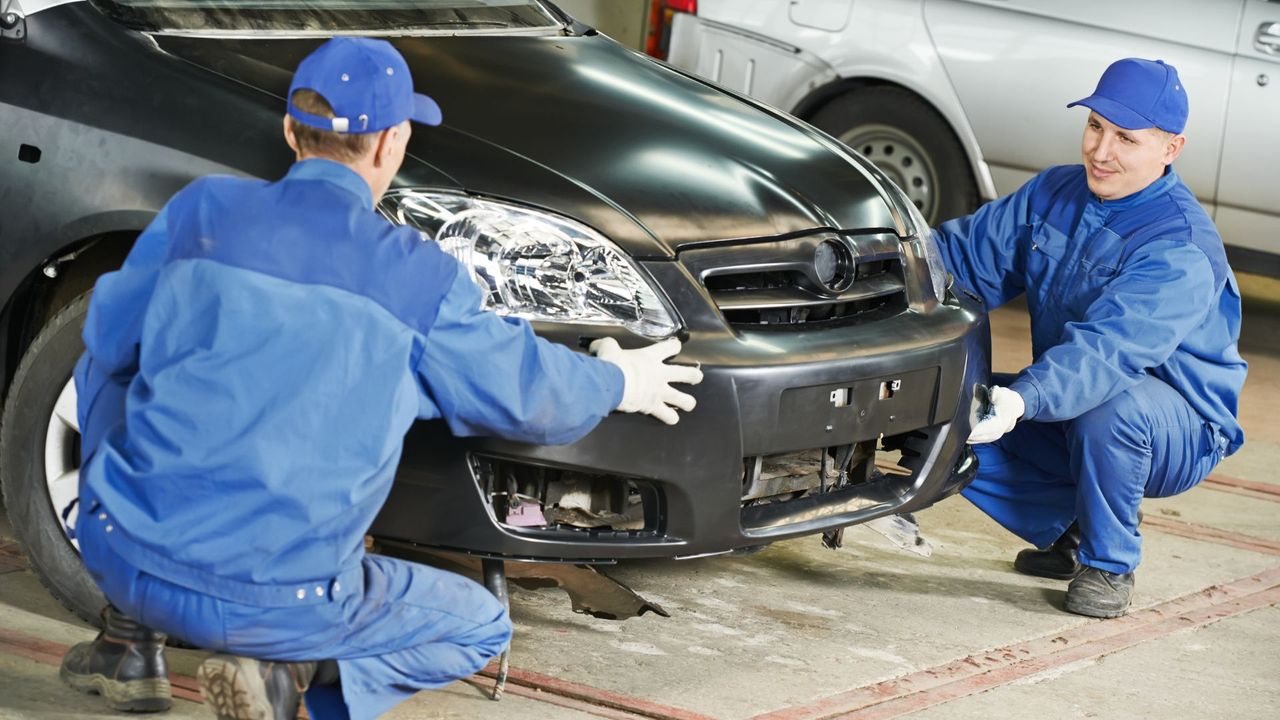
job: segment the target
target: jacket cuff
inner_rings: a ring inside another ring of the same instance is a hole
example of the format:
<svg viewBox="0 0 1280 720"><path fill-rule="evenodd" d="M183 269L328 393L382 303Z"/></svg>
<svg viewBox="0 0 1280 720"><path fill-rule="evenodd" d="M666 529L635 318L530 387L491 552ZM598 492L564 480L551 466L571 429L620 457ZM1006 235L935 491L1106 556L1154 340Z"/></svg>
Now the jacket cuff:
<svg viewBox="0 0 1280 720"><path fill-rule="evenodd" d="M1009 385L1009 389L1018 393L1024 401L1024 406L1023 420L1034 420L1041 409L1041 393L1032 380L1020 377Z"/></svg>

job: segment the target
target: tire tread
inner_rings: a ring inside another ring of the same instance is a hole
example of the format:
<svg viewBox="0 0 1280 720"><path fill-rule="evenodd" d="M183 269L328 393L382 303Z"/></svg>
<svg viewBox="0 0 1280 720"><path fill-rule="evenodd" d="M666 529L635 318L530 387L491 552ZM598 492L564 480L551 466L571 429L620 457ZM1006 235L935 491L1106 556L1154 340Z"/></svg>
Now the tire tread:
<svg viewBox="0 0 1280 720"><path fill-rule="evenodd" d="M97 610L80 607L67 597L67 592L58 586L48 577L42 561L43 553L34 552L29 548L27 529L28 519L24 514L25 508L15 507L14 503L29 500L19 497L5 468L5 461L10 455L17 431L10 425L18 419L17 407L22 386L43 351L75 316L86 314L91 292L84 292L52 315L25 350L10 385L0 417L0 496L14 530L15 539L31 566L38 581L62 607L96 628L102 623Z"/></svg>

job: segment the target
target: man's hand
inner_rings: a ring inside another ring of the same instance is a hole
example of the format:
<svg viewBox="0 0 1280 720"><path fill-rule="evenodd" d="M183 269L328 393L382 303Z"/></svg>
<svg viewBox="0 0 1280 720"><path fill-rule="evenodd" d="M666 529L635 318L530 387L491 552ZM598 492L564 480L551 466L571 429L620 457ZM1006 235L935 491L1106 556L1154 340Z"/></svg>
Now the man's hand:
<svg viewBox="0 0 1280 720"><path fill-rule="evenodd" d="M671 383L699 384L703 376L699 368L680 365L668 365L664 361L678 354L681 348L681 342L674 337L640 349L623 350L612 337L595 340L590 346L590 352L602 360L613 363L621 369L625 380L623 398L617 409L622 412L641 412L651 415L670 426L679 422L675 407L688 412L695 408L696 402L692 396L671 387Z"/></svg>
<svg viewBox="0 0 1280 720"><path fill-rule="evenodd" d="M1025 404L1022 398L1016 391L998 386L990 386L990 410L972 429L968 444L980 444L993 442L1011 430L1024 413Z"/></svg>

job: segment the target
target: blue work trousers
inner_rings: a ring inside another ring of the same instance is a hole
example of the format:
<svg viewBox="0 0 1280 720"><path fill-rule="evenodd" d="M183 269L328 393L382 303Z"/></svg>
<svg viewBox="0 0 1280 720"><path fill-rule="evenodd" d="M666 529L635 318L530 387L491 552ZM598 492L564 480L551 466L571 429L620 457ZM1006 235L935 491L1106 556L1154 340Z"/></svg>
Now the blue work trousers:
<svg viewBox="0 0 1280 720"><path fill-rule="evenodd" d="M1137 385L1073 420L1058 422L1025 421L994 443L975 446L980 463L977 477L962 494L1007 529L1041 549L1050 546L1076 520L1083 535L1078 557L1084 565L1115 573L1132 572L1141 560L1141 538L1136 515L1143 497L1167 497L1188 490L1205 478L1221 459L1226 443L1219 433L1196 412L1178 392L1160 380L1148 375ZM994 384L1007 386L1013 376L994 376Z"/></svg>
<svg viewBox="0 0 1280 720"><path fill-rule="evenodd" d="M297 607L259 607L227 601L179 586L134 568L115 555L105 541L105 525L90 521L80 523L79 537L86 566L110 601L123 612L146 626L181 637L200 647L258 659L293 661L335 659L340 669L340 687L315 687L304 696L310 715L318 720L375 718L420 690L437 688L476 672L508 645L512 628L504 607L484 587L462 576L418 564L375 555L364 557L361 586L328 602L310 603Z"/></svg>

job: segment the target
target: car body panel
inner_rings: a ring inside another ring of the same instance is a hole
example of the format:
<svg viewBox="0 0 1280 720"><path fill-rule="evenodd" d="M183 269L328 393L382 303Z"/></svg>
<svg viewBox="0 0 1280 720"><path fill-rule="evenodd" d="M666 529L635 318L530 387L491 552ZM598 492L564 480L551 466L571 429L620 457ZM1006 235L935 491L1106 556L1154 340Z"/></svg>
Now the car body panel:
<svg viewBox="0 0 1280 720"><path fill-rule="evenodd" d="M790 3L788 14L791 22L799 26L830 32L838 32L844 29L848 24L853 3L852 0L794 0Z"/></svg>
<svg viewBox="0 0 1280 720"><path fill-rule="evenodd" d="M1218 189L1219 204L1215 219L1220 231L1236 245L1276 253L1276 238L1280 236L1280 186L1276 173L1280 165L1280 143L1277 125L1280 114L1280 54L1264 51L1255 40L1262 27L1280 23L1280 2L1247 0L1236 43L1237 55L1230 79L1230 99L1223 139Z"/></svg>
<svg viewBox="0 0 1280 720"><path fill-rule="evenodd" d="M207 73L162 52L144 36L121 33L84 2L56 6L27 17L27 36L23 43L0 43L0 109L7 121L0 133L9 147L27 145L39 149L39 162L23 162L15 152L0 157L0 172L17 180L5 183L0 199L10 210L0 216L0 297L7 299L29 272L77 241L108 231L140 231L166 201L194 177L215 172L266 176L284 171L291 157L279 141L279 114L268 111L259 92ZM63 89L61 78L71 78L96 100L89 104ZM198 82L204 91L200 100L189 98L183 90ZM142 128L130 119L140 116L154 118ZM106 53L115 59L110 64L95 61ZM222 121L227 114L240 119L235 125ZM41 212L14 212L13 208L39 208ZM225 153L225 147L241 148L238 153ZM210 113L210 103L221 111Z"/></svg>
<svg viewBox="0 0 1280 720"><path fill-rule="evenodd" d="M670 257L680 245L698 241L772 236L823 227L895 227L879 194L870 191L865 177L799 125L763 114L742 112L740 104L706 86L600 36L581 37L525 37L393 39L414 73L416 86L442 104L446 134L420 130L410 142L409 152L454 178L469 191L545 207L588 223L638 257ZM290 70L317 41L295 40L262 41L158 37L164 50L281 97L287 92ZM515 171L500 175L487 170L485 155ZM510 122L511 114L529 118L529 124ZM504 60L515 55L524 59L517 67Z"/></svg>
<svg viewBox="0 0 1280 720"><path fill-rule="evenodd" d="M1146 3L1116 3L1109 0L1081 0L1049 6L1027 0L993 3L965 0L925 0L925 18L935 45L994 175L1000 195L1012 192L1035 172L1052 165L1080 162L1079 143L1088 109L1065 109L1066 104L1091 94L1102 72L1118 55L1165 59L1176 67L1191 99L1187 146L1178 162L1178 173L1203 202L1210 205L1215 201L1219 150L1222 141L1240 0L1212 0L1224 12L1205 12L1203 0L1162 3L1159 10ZM1179 19L1193 16L1199 18L1193 28Z"/></svg>

